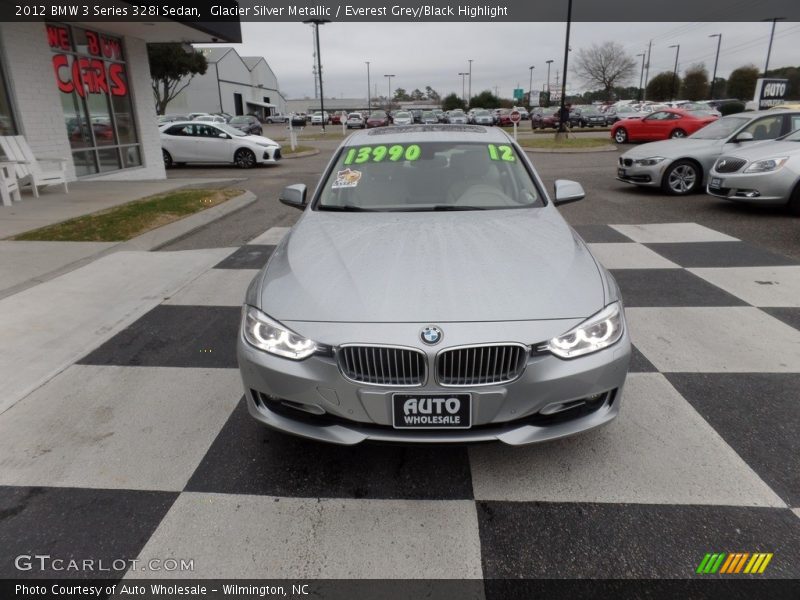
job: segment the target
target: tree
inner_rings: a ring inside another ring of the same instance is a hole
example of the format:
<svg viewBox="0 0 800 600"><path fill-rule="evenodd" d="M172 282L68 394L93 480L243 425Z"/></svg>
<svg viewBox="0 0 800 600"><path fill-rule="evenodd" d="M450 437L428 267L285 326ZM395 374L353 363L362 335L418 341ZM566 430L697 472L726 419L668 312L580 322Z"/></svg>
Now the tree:
<svg viewBox="0 0 800 600"><path fill-rule="evenodd" d="M442 109L446 111L460 108L464 110L465 106L463 99L456 94L452 93L444 97L442 101Z"/></svg>
<svg viewBox="0 0 800 600"><path fill-rule="evenodd" d="M485 90L471 99L469 104L470 108L497 108L500 104L500 99L495 96L490 90Z"/></svg>
<svg viewBox="0 0 800 600"><path fill-rule="evenodd" d="M417 88L412 91L410 95L411 100L416 101L421 101L425 99L425 96L422 91L421 91Z"/></svg>
<svg viewBox="0 0 800 600"><path fill-rule="evenodd" d="M626 53L623 46L611 40L601 45L593 44L589 49L583 48L579 50L575 62L577 75L587 83L602 86L610 100L613 88L631 79L636 74L636 61Z"/></svg>
<svg viewBox="0 0 800 600"><path fill-rule="evenodd" d="M153 91L156 105L157 114L164 115L167 106L181 91L187 87L196 74L205 74L208 64L204 54L195 50L186 51L181 43L148 44L148 54Z"/></svg>
<svg viewBox="0 0 800 600"><path fill-rule="evenodd" d="M408 101L412 99L404 88L397 88L394 90L393 101L395 102Z"/></svg>
<svg viewBox="0 0 800 600"><path fill-rule="evenodd" d="M727 79L718 76L715 80L713 94L714 97L710 99L721 99L727 97Z"/></svg>
<svg viewBox="0 0 800 600"><path fill-rule="evenodd" d="M708 98L709 90L709 80L708 73L704 64L700 63L689 68L685 72L681 89L681 96L685 99L694 101L702 100Z"/></svg>
<svg viewBox="0 0 800 600"><path fill-rule="evenodd" d="M425 89L426 98L432 101L439 102L441 99L440 95L430 86L426 86Z"/></svg>
<svg viewBox="0 0 800 600"><path fill-rule="evenodd" d="M673 71L664 71L652 78L647 85L646 96L648 100L659 101L668 101L673 95ZM674 90L680 89L681 81L680 77L676 75L674 83Z"/></svg>
<svg viewBox="0 0 800 600"><path fill-rule="evenodd" d="M755 91L756 81L760 75L759 69L754 65L747 65L735 69L730 75L728 79L727 92L730 97L742 100L749 100L753 98Z"/></svg>

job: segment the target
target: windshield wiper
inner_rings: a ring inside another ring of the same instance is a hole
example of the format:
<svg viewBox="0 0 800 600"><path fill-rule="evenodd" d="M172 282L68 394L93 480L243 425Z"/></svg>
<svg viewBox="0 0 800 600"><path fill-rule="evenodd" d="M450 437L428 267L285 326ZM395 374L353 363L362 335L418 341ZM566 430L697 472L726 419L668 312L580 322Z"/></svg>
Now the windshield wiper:
<svg viewBox="0 0 800 600"><path fill-rule="evenodd" d="M353 205L346 204L344 205L320 205L319 210L329 211L350 212L378 212L374 209L365 208Z"/></svg>
<svg viewBox="0 0 800 600"><path fill-rule="evenodd" d="M462 211L483 210L487 210L482 207L463 205L444 205L440 204L428 208L427 210L438 211Z"/></svg>

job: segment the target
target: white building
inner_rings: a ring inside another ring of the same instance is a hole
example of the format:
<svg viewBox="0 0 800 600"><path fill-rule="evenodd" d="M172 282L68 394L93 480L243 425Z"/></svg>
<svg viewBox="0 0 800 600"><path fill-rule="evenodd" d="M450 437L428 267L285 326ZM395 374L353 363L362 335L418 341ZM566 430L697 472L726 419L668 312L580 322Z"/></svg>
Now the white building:
<svg viewBox="0 0 800 600"><path fill-rule="evenodd" d="M167 113L177 114L192 112L223 112L233 115L254 114L262 118L270 114L287 112L285 98L280 92L277 78L269 65L263 57L240 56L234 48L228 47L200 48L209 62L206 74L194 76L187 87L167 106Z"/></svg>
<svg viewBox="0 0 800 600"><path fill-rule="evenodd" d="M36 156L65 158L68 178L129 179L162 179L165 174L153 97L146 44L170 42L242 42L239 22L193 24L165 19L157 23L112 22L94 23L21 22L0 23L0 135L23 135Z"/></svg>

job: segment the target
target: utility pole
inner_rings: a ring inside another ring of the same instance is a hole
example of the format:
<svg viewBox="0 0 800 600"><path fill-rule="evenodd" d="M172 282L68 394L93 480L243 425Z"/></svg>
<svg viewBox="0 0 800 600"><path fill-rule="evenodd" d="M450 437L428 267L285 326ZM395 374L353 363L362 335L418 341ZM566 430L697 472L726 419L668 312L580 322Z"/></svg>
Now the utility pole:
<svg viewBox="0 0 800 600"><path fill-rule="evenodd" d="M460 72L459 75L462 76L462 101L465 105L466 108L465 89L465 77L470 73L466 72Z"/></svg>
<svg viewBox="0 0 800 600"><path fill-rule="evenodd" d="M646 73L644 83L644 87L643 100L646 100L646 90L649 80L649 74L650 64L652 45L652 40L649 42L647 56Z"/></svg>
<svg viewBox="0 0 800 600"><path fill-rule="evenodd" d="M532 75L533 71L535 68L535 66L530 66L529 69L530 73L529 82L528 106L529 109L532 105L533 107L532 96Z"/></svg>
<svg viewBox="0 0 800 600"><path fill-rule="evenodd" d="M551 86L550 73L551 65L554 61L552 59L546 61L548 70L547 79L547 89L548 97L551 91L550 86Z"/></svg>
<svg viewBox="0 0 800 600"><path fill-rule="evenodd" d="M636 54L636 57L642 56L642 66L640 76L639 88L638 101L642 103L643 91L642 85L644 72L645 63L645 59L646 53Z"/></svg>
<svg viewBox="0 0 800 600"><path fill-rule="evenodd" d="M771 33L770 38L767 55L765 67L763 76L766 78L770 60L772 46L774 37L776 22L780 20L784 20L784 17L776 17L768 20L772 21Z"/></svg>
<svg viewBox="0 0 800 600"><path fill-rule="evenodd" d="M560 117L559 134L564 134L567 130L567 124L570 120L561 118L565 111L566 91L566 84L568 72L568 60L570 49L571 13L572 15L572 0L568 0L568 7L566 33L564 56L564 66L562 84L560 106Z"/></svg>
<svg viewBox="0 0 800 600"><path fill-rule="evenodd" d="M717 37L718 39L716 54L710 91L710 99L713 100L714 98L717 69L720 51L722 33L719 34L713 34L709 35L710 38Z"/></svg>
<svg viewBox="0 0 800 600"><path fill-rule="evenodd" d="M469 82L468 93L468 97L471 103L472 94L471 92L472 72L472 65L473 59L468 59L469 65Z"/></svg>
<svg viewBox="0 0 800 600"><path fill-rule="evenodd" d="M674 66L672 82L671 87L670 101L673 101L675 96L675 89L677 76L678 62L679 52L680 48L680 44L678 44L669 46L669 48L676 48L675 64Z"/></svg>
<svg viewBox="0 0 800 600"><path fill-rule="evenodd" d="M323 82L319 38L319 26L330 22L330 20L324 19L310 19L302 22L308 24L314 24L316 45L317 69L319 80L319 90L321 114L321 127L322 133L325 133L325 116L324 103Z"/></svg>
<svg viewBox="0 0 800 600"><path fill-rule="evenodd" d="M317 58L315 42L315 34L312 29L312 62L313 60L312 68L312 72L314 80L314 98L318 100L318 87Z"/></svg>
<svg viewBox="0 0 800 600"><path fill-rule="evenodd" d="M384 77L388 78L389 86L388 106L389 110L391 110L392 102L392 92L391 79L396 76L393 74L385 74Z"/></svg>
<svg viewBox="0 0 800 600"><path fill-rule="evenodd" d="M370 69L370 61L365 61L367 66L367 82L368 84L367 89L368 111L371 114L371 102Z"/></svg>

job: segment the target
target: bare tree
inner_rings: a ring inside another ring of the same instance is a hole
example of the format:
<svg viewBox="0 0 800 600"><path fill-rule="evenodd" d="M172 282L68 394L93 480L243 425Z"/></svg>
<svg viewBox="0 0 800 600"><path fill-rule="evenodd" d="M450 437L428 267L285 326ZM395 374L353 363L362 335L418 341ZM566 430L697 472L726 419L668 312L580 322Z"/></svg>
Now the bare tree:
<svg viewBox="0 0 800 600"><path fill-rule="evenodd" d="M578 76L588 84L602 86L610 100L613 88L630 80L636 73L636 60L626 53L622 45L609 40L601 45L594 44L589 48L583 48L578 51L575 63Z"/></svg>

